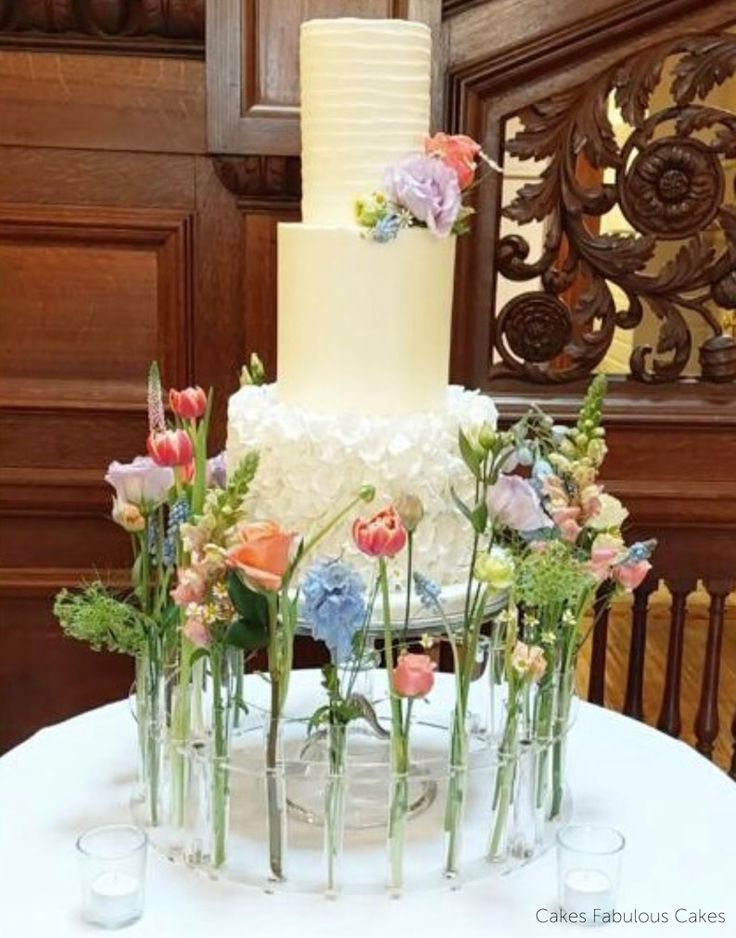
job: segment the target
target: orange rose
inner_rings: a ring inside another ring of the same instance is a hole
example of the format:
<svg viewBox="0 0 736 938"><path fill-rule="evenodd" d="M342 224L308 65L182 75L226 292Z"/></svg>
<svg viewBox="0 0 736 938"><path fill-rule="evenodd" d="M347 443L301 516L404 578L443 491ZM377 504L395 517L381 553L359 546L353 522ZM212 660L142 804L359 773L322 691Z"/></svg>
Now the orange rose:
<svg viewBox="0 0 736 938"><path fill-rule="evenodd" d="M297 535L292 532L285 532L272 522L252 522L242 526L239 531L240 541L228 551L227 558L228 565L241 571L243 575L254 587L269 591L278 590L281 586L283 576L289 565L292 546Z"/></svg>
<svg viewBox="0 0 736 938"><path fill-rule="evenodd" d="M475 157L482 147L470 137L460 134L454 135L438 132L434 136L425 138L425 152L429 155L436 155L451 169L456 173L459 185L462 191L470 186L474 180L476 165Z"/></svg>

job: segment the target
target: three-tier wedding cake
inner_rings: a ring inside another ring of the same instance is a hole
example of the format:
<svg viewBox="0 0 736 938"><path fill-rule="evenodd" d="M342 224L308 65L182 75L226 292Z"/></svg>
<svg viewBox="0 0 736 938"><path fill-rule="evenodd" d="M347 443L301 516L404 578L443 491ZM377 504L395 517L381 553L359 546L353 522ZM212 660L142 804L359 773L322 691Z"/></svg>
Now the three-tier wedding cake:
<svg viewBox="0 0 736 938"><path fill-rule="evenodd" d="M471 547L467 523L452 503L450 487L469 497L472 481L458 453L458 428L495 422L495 409L489 398L448 384L455 236L439 238L426 227L410 226L387 244L365 237L354 216L355 198L380 188L387 165L405 155L422 152L429 129L431 36L425 24L398 20L331 19L306 21L301 28L302 223L278 225L278 383L244 387L230 399L227 460L232 469L247 450L258 448L262 462L249 499L253 518L271 518L306 535L363 484L376 485L376 509L404 493L418 495L426 511L415 538L414 566L446 588L463 580ZM348 523L323 543L325 556L342 556L360 568L368 564L351 543ZM394 572L394 588L402 593L401 571Z"/></svg>

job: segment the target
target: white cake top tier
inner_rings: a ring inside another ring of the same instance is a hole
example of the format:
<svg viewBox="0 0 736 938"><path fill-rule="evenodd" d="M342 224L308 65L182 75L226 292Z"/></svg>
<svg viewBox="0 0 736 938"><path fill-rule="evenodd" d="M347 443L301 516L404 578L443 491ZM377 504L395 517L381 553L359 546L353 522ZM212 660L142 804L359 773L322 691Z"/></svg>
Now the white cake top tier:
<svg viewBox="0 0 736 938"><path fill-rule="evenodd" d="M357 196L380 188L386 165L405 154L423 150L423 138L429 131L431 55L431 32L425 24L410 21L343 18L305 21L302 25L300 42L303 220L306 224L353 225L353 205Z"/></svg>

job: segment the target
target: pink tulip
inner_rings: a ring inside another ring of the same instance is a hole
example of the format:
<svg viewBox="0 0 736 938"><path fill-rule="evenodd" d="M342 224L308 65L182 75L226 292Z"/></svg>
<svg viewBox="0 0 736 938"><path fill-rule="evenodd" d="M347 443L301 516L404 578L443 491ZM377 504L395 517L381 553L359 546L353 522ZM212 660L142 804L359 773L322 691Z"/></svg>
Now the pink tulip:
<svg viewBox="0 0 736 938"><path fill-rule="evenodd" d="M193 445L188 435L183 429L175 429L149 434L147 441L147 451L156 464L160 466L186 466L193 460Z"/></svg>
<svg viewBox="0 0 736 938"><path fill-rule="evenodd" d="M393 691L399 696L409 698L418 698L426 696L431 690L434 684L434 672L436 665L427 654L419 654L407 653L401 655L392 673Z"/></svg>
<svg viewBox="0 0 736 938"><path fill-rule="evenodd" d="M612 572L613 579L617 582L628 592L635 590L643 581L651 569L651 563L645 559L634 563L625 563L613 567Z"/></svg>
<svg viewBox="0 0 736 938"><path fill-rule="evenodd" d="M169 404L175 415L183 419L193 420L203 416L207 407L207 395L200 386L186 388L180 391L173 389L169 390Z"/></svg>
<svg viewBox="0 0 736 938"><path fill-rule="evenodd" d="M501 475L496 483L489 488L487 502L491 520L495 523L523 533L535 531L551 527L552 523L549 517L542 509L536 491L528 480L516 475Z"/></svg>
<svg viewBox="0 0 736 938"><path fill-rule="evenodd" d="M352 531L354 542L361 552L372 557L393 557L403 549L407 540L407 532L396 509L391 506L377 513L370 520L356 519Z"/></svg>

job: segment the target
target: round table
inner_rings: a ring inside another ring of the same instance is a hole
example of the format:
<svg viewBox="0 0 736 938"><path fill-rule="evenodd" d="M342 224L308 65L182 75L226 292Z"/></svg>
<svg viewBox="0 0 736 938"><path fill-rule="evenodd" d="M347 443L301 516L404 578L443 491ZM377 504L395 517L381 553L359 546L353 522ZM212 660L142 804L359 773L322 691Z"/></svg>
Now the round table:
<svg viewBox="0 0 736 938"><path fill-rule="evenodd" d="M615 924L604 926L601 935L645 938L651 935L724 938L736 937L736 784L685 744L613 712L583 703L569 741L569 779L574 798L574 820L615 826L627 836L620 909L626 916L668 914L668 924ZM79 909L79 876L74 845L77 834L91 826L130 820L128 801L135 768L135 735L127 700L89 712L43 731L0 758L0 934L5 938L62 938L101 933L81 920ZM343 896L332 902L318 895L272 894L209 879L150 852L145 915L125 933L138 937L168 938L258 936L338 938L369 936L527 938L586 934L580 926L549 922L556 905L556 859L554 850L506 876L470 883L458 891L425 892L395 900L381 896ZM722 912L725 923L688 922L686 916Z"/></svg>

